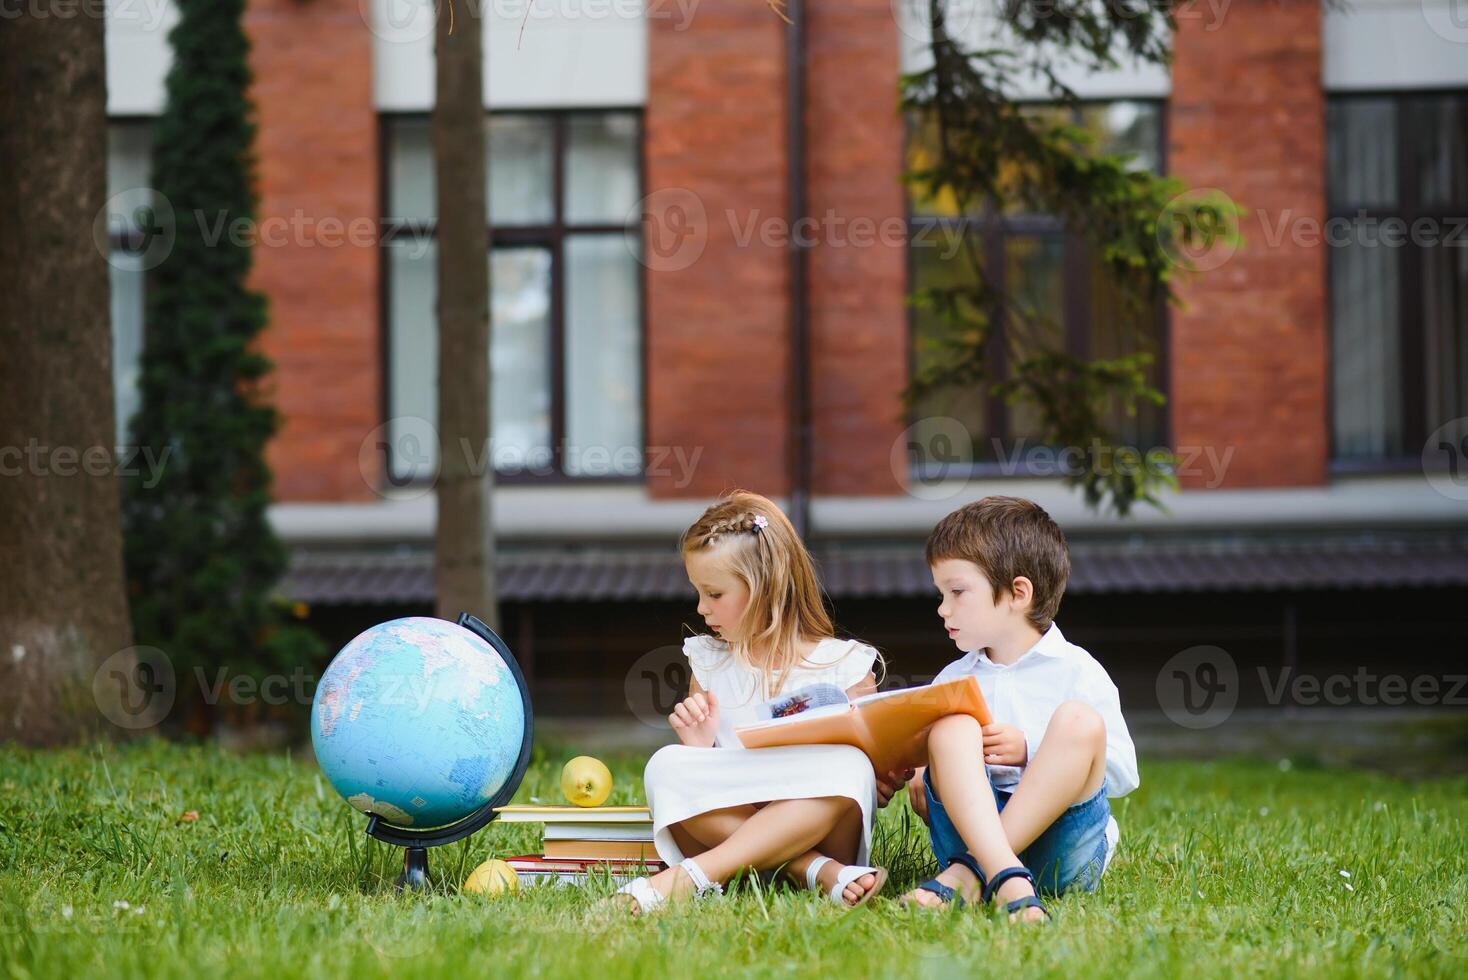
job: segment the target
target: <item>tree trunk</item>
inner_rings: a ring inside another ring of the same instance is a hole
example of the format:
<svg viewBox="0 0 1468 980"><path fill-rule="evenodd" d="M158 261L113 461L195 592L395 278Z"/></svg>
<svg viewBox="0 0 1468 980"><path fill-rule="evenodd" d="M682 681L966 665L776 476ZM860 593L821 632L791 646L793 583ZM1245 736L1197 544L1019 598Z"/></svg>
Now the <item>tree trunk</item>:
<svg viewBox="0 0 1468 980"><path fill-rule="evenodd" d="M439 345L438 400L440 472L437 484L436 577L438 615L449 620L466 611L497 627L491 499L494 478L489 449L489 280L481 4L454 4L442 4L436 30L436 98L431 120L436 165L437 227L437 314Z"/></svg>
<svg viewBox="0 0 1468 980"><path fill-rule="evenodd" d="M132 645L124 582L118 477L113 452L115 440L107 239L94 243L93 223L105 205L107 148L104 23L101 17L84 11L71 17L21 16L8 19L0 33L0 209L5 219L0 241L0 522L6 542L0 578L0 738L45 745L95 732L103 720L92 687L100 663ZM132 678L132 665L113 662L118 678Z"/></svg>

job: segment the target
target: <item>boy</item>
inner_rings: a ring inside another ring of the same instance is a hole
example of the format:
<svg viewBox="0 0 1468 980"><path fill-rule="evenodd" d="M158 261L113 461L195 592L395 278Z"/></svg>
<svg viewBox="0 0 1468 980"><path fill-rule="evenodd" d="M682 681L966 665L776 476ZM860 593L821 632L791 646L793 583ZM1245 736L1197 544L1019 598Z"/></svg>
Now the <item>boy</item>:
<svg viewBox="0 0 1468 980"><path fill-rule="evenodd" d="M965 655L942 670L934 683L973 673L978 678L995 723L984 727L967 715L947 716L932 727L928 741L929 765L913 774L909 795L914 809L927 824L942 873L904 896L904 901L929 908L977 898L987 904L997 893L1014 919L1037 920L1049 917L1034 888L1058 895L1070 889L1095 890L1119 836L1107 799L1135 790L1139 783L1135 751L1120 711L1117 689L1102 666L1083 649L1065 640L1054 620L1069 573L1068 547L1058 526L1038 504L1015 497L991 496L964 506L940 521L927 542L926 557L942 601L938 609L949 637ZM878 789L884 798L897 788L884 783Z"/></svg>

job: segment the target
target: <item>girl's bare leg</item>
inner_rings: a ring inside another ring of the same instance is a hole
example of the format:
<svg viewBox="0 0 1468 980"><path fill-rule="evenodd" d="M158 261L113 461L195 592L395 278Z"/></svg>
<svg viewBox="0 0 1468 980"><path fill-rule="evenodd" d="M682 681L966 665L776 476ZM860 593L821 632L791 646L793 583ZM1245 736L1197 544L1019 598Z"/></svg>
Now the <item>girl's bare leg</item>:
<svg viewBox="0 0 1468 980"><path fill-rule="evenodd" d="M851 802L846 796L773 801L742 821L729 837L699 854L697 863L711 881L722 883L744 868L769 869L802 855L829 836ZM657 891L670 896L691 893L693 886L685 871L676 865L652 877L650 882Z"/></svg>
<svg viewBox="0 0 1468 980"><path fill-rule="evenodd" d="M854 800L846 799L849 806L832 832L812 849L785 864L785 872L799 887L805 887L807 869L818 857L827 856L835 859L818 870L817 877L823 891L828 892L845 866L855 861L862 829L862 810ZM857 902L876 882L876 875L868 873L847 884L842 894L843 900L850 904Z"/></svg>

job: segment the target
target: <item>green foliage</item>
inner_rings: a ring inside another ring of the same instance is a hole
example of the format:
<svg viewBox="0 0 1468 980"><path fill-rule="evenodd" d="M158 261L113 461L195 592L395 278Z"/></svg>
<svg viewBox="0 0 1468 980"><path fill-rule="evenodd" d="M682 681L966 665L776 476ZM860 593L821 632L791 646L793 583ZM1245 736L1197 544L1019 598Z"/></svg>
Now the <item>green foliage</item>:
<svg viewBox="0 0 1468 980"><path fill-rule="evenodd" d="M1272 761L1197 763L1143 761L1143 788L1114 804L1122 841L1098 892L1052 900L1053 927L1018 929L973 908L943 914L900 908L895 899L933 869L927 845L903 791L877 815L874 859L894 872L883 894L851 913L790 884L738 883L723 900L671 908L645 923L599 914L591 906L611 885L528 890L510 899L460 896L454 887L479 861L536 850L534 825L491 826L468 840L434 851L430 861L441 888L425 896L394 896L391 887L402 853L364 838L364 818L342 802L313 767L278 755L233 756L216 748L148 742L46 754L0 747L0 975L7 977L419 977L948 976L1252 977L1462 976L1468 968L1462 911L1468 898L1461 851L1468 824L1468 784L1461 778L1414 783L1376 774L1324 769L1281 771ZM559 768L577 750L539 747L518 803L554 790ZM607 755L617 783L612 802L639 802L644 756Z"/></svg>
<svg viewBox="0 0 1468 980"><path fill-rule="evenodd" d="M181 0L179 23L170 36L176 58L167 79L167 102L156 128L152 183L161 207L171 208L176 232L170 253L149 275L140 386L141 406L131 422L132 442L167 458L155 487L143 475L130 478L124 490L125 555L136 642L163 649L178 670L229 665L241 674L305 662L322 653L314 634L290 622L286 605L272 594L288 558L267 520L271 477L263 452L279 421L260 390L272 364L253 345L267 321L265 297L245 287L252 260L250 236L228 231L252 228L256 212L252 148L255 132L248 100L248 42L240 25L245 0Z"/></svg>
<svg viewBox="0 0 1468 980"><path fill-rule="evenodd" d="M1153 315L1161 303L1175 301L1175 276L1191 268L1198 252L1237 241L1236 208L1222 195L1186 192L1181 181L1130 167L1127 159L1094 152L1088 132L1017 103L1006 92L1010 80L1027 74L1043 79L1056 105L1074 107L1078 99L1059 77L1064 65L1093 69L1113 67L1119 52L1138 61L1167 64L1172 0L1144 3L1011 0L1001 6L1002 27L1009 32L1009 45L970 51L949 36L945 25L949 0L929 0L932 67L902 79L902 108L915 125L935 133L933 156L914 166L904 177L924 197L949 201L957 215L973 215L982 208L1052 215L1084 240L1112 287L1121 323L1136 325ZM1141 403L1163 404L1165 398L1147 379L1155 355L1143 347L1125 356L1092 360L1073 357L1033 311L995 289L980 248L966 235L962 259L971 274L915 293L911 302L939 316L943 329L921 356L905 398L914 407L940 391L973 386L1037 408L1047 443L1082 450L1083 470L1067 476L1094 509L1105 504L1124 516L1138 500L1162 508L1160 493L1177 486L1174 457L1121 445L1105 421L1111 404L1133 417ZM1006 378L993 378L986 357L990 328L1002 311L1009 364Z"/></svg>

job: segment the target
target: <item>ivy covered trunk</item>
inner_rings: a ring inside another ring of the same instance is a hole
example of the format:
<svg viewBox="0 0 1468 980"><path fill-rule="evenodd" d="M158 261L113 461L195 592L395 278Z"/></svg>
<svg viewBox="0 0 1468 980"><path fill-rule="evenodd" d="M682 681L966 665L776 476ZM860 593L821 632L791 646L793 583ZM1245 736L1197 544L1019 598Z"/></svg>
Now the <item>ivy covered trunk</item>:
<svg viewBox="0 0 1468 980"><path fill-rule="evenodd" d="M100 664L132 645L124 589L116 468L108 266L92 235L94 221L105 206L107 142L103 22L98 16L51 17L6 17L0 35L0 209L5 218L0 241L0 455L0 503L5 559L0 565L0 739L43 745L94 732L102 719L91 688Z"/></svg>
<svg viewBox="0 0 1468 980"><path fill-rule="evenodd" d="M157 227L172 239L149 274L139 410L132 422L132 440L156 453L170 452L168 464L151 487L142 477L128 480L124 503L128 581L137 641L161 649L178 675L179 714L205 730L220 707L198 677L257 675L317 658L323 650L312 633L289 622L286 604L273 593L286 567L287 555L268 522L271 476L263 454L279 420L261 390L271 365L253 343L268 321L265 298L247 287L256 217L247 39L241 25L245 0L178 0L179 22L170 36L175 60L167 79L166 106L156 125L152 179Z"/></svg>

